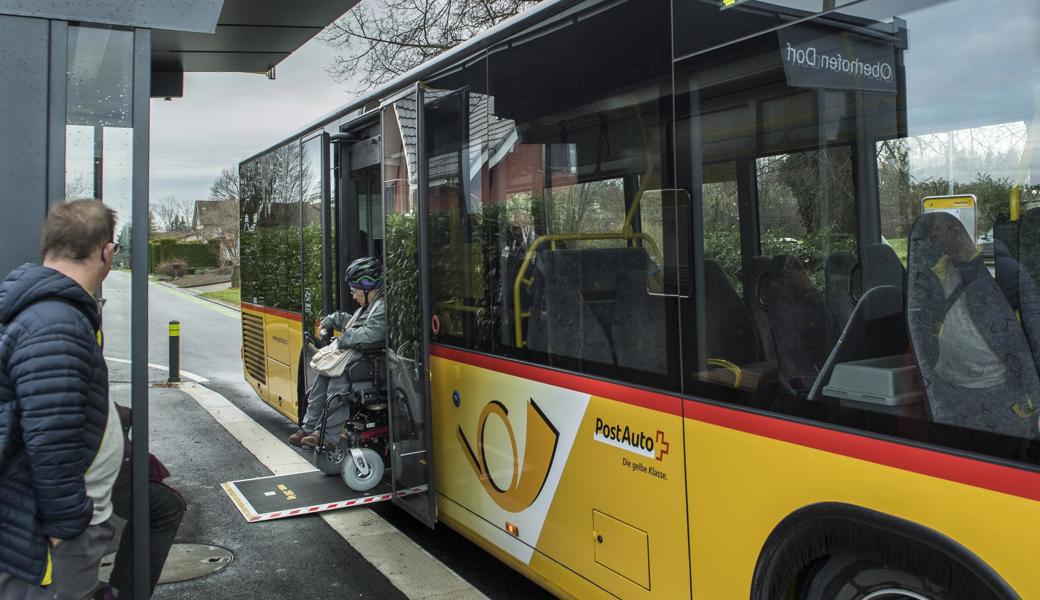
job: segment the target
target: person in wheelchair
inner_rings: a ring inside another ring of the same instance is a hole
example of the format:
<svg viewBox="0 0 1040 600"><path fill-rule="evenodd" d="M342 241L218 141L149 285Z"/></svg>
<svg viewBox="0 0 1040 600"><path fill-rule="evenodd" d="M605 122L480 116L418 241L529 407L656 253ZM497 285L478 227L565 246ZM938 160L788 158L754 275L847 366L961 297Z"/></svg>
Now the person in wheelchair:
<svg viewBox="0 0 1040 600"><path fill-rule="evenodd" d="M343 349L369 349L382 346L386 337L386 315L383 294L383 271L381 262L373 256L354 260L346 270L345 277L353 298L361 307L356 315L341 311L325 316L320 323L321 328L329 332L340 329L341 335L331 341ZM319 440L321 417L329 399L349 392L353 383L350 378L351 365L347 364L341 377L331 378L319 375L308 395L307 410L300 430L289 437L290 444L316 448ZM336 439L342 430L348 416L346 403L335 404L326 419L325 432L326 440ZM355 362L366 359L358 354Z"/></svg>

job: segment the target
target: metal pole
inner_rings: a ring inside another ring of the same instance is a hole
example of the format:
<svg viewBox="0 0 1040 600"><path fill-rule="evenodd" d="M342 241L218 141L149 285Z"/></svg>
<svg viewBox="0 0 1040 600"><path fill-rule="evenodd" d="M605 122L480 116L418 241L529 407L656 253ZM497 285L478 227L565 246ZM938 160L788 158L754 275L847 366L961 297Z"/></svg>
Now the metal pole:
<svg viewBox="0 0 1040 600"><path fill-rule="evenodd" d="M149 148L150 144L149 113L151 58L151 31L147 29L135 29L134 36L133 120L133 179L132 220L131 347L132 425L133 433L132 456L132 535L134 555L139 558L133 561L133 599L146 600L151 597L150 564L147 558L150 545L150 530L148 461L149 439L148 357L148 276Z"/></svg>
<svg viewBox="0 0 1040 600"><path fill-rule="evenodd" d="M179 358L180 322L172 319L169 323L169 373L168 382L173 383L180 382L179 369L180 362Z"/></svg>

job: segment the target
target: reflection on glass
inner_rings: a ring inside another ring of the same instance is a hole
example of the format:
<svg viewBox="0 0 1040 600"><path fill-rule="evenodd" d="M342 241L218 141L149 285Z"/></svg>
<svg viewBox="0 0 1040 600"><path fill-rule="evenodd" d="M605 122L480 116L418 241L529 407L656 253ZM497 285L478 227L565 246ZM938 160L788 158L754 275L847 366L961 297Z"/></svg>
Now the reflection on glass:
<svg viewBox="0 0 1040 600"><path fill-rule="evenodd" d="M303 323L304 331L318 337L320 318L329 311L324 305L324 283L322 233L323 191L322 166L322 156L324 139L321 135L304 142L301 148L301 187L303 191L302 220L303 253L302 258L303 282ZM306 386L309 390L314 376L313 370L305 369L307 376ZM309 361L310 353L305 343L305 363Z"/></svg>
<svg viewBox="0 0 1040 600"><path fill-rule="evenodd" d="M100 290L105 301L104 324L106 357L130 359L130 282L133 179L133 118L132 109L134 36L132 32L99 27L69 26L68 31L68 54L66 132L65 196L67 200L98 198L117 212L117 221L114 241L122 246L122 251L113 258L113 269ZM125 405L130 404L130 385L130 378L128 365L116 362L109 365L112 382L109 392L116 401Z"/></svg>
<svg viewBox="0 0 1040 600"><path fill-rule="evenodd" d="M387 314L388 365L391 388L392 477L395 491L408 493L399 499L409 510L427 522L432 522L433 501L428 491L430 469L428 456L426 383L427 373L422 336L422 301L420 282L416 166L416 99L410 95L385 110L383 114L383 197L385 201L385 287Z"/></svg>

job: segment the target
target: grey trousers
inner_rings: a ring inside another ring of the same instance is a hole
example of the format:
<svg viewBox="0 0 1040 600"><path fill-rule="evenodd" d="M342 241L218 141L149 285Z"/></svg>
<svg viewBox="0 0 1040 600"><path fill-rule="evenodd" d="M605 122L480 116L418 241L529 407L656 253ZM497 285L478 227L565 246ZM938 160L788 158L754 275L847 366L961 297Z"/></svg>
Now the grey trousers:
<svg viewBox="0 0 1040 600"><path fill-rule="evenodd" d="M29 583L4 572L0 572L0 598L7 600L53 600L56 596L47 588L43 588Z"/></svg>
<svg viewBox="0 0 1040 600"><path fill-rule="evenodd" d="M52 552L53 583L46 588L36 586L4 573L0 572L0 597L4 600L89 600L98 584L98 571L101 560L114 534L114 526L108 521L89 527L77 537L62 542Z"/></svg>
<svg viewBox="0 0 1040 600"><path fill-rule="evenodd" d="M89 600L98 583L98 571L101 560L114 535L115 528L109 520L97 525L90 526L81 534L75 538L62 542L52 553L54 581L49 588L59 600L73 599L78 600Z"/></svg>
<svg viewBox="0 0 1040 600"><path fill-rule="evenodd" d="M302 426L303 430L308 433L315 433L320 424L321 415L329 398L342 393L341 399L335 402L332 410L328 416L326 424L326 435L333 437L332 441L339 436L348 417L348 400L347 395L352 387L350 381L344 376L333 378L318 376L308 395L308 403Z"/></svg>

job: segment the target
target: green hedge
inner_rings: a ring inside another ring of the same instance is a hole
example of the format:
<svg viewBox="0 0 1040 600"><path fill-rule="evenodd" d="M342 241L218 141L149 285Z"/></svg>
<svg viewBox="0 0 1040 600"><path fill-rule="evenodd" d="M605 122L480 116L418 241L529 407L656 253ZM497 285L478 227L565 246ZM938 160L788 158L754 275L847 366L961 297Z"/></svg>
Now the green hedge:
<svg viewBox="0 0 1040 600"><path fill-rule="evenodd" d="M219 267L220 240L211 240L207 242L191 241L182 241L167 239L149 241L149 272L155 272L156 268L163 263L178 259L185 261L190 268L198 268Z"/></svg>

